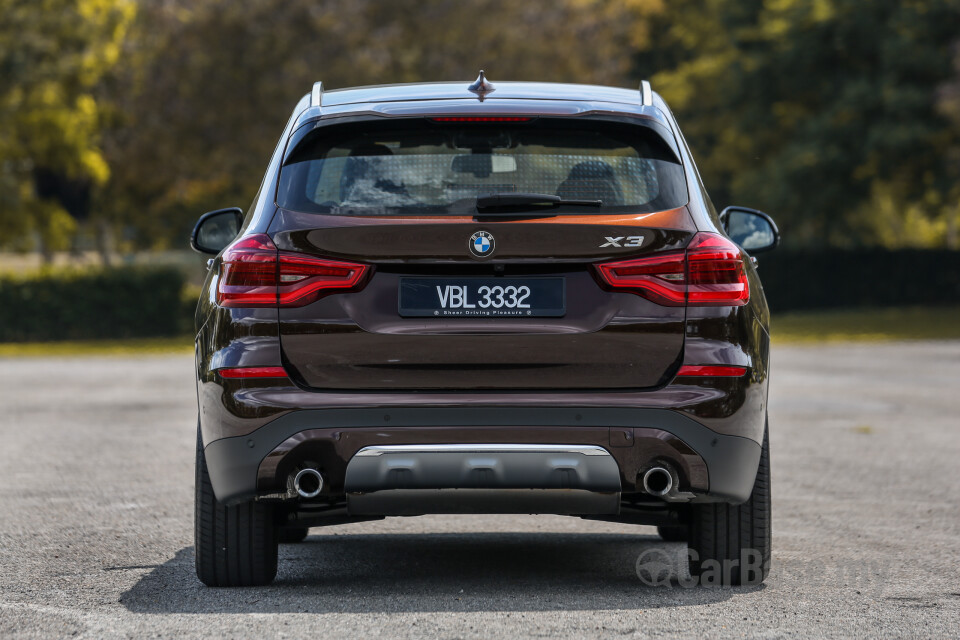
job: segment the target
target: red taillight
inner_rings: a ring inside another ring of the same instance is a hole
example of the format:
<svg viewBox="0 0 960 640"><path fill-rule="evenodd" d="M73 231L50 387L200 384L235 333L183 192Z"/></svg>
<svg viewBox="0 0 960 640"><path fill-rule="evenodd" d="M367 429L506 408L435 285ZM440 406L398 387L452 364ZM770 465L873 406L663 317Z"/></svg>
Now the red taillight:
<svg viewBox="0 0 960 640"><path fill-rule="evenodd" d="M595 265L597 271L608 286L615 290L627 290L664 306L684 306L686 299L685 262L683 252L669 252L630 260Z"/></svg>
<svg viewBox="0 0 960 640"><path fill-rule="evenodd" d="M451 116L449 117L434 117L430 119L436 122L464 122L468 123L483 122L526 122L532 120L532 117L501 116Z"/></svg>
<svg viewBox="0 0 960 640"><path fill-rule="evenodd" d="M683 365L678 371L676 375L679 377L699 377L706 376L729 377L738 377L742 376L747 372L745 367L722 365Z"/></svg>
<svg viewBox="0 0 960 640"><path fill-rule="evenodd" d="M360 289L372 272L372 265L330 260L296 253L279 252L269 237L262 233L240 239L228 248L222 256L218 289L218 303L223 307L303 306L331 293Z"/></svg>
<svg viewBox="0 0 960 640"><path fill-rule="evenodd" d="M749 285L744 267L742 251L733 242L719 235L708 233L698 233L687 247L688 277L688 303L693 306L737 306L745 304L749 301Z"/></svg>
<svg viewBox="0 0 960 640"><path fill-rule="evenodd" d="M260 234L240 238L227 248L221 257L220 274L217 293L218 304L227 307L252 307L273 306L277 305L277 248L268 236Z"/></svg>
<svg viewBox="0 0 960 640"><path fill-rule="evenodd" d="M246 367L226 368L218 369L217 372L221 377L233 379L240 378L284 378L289 377L283 367L269 366L271 367Z"/></svg>
<svg viewBox="0 0 960 640"><path fill-rule="evenodd" d="M281 252L280 256L278 293L280 306L302 306L314 301L327 294L358 289L363 285L372 269L370 265L329 260L304 255Z"/></svg>
<svg viewBox="0 0 960 640"><path fill-rule="evenodd" d="M749 299L749 288L741 251L735 244L723 237L712 233L698 233L692 240L685 251L671 251L629 260L597 264L595 269L603 284L613 290L629 291L665 306L737 306L745 304Z"/></svg>

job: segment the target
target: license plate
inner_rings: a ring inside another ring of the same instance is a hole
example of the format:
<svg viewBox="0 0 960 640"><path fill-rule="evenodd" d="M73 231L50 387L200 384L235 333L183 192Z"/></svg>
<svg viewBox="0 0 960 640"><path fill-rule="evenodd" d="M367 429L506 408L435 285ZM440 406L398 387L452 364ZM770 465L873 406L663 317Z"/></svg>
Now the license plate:
<svg viewBox="0 0 960 640"><path fill-rule="evenodd" d="M559 317L565 315L565 300L564 279L556 277L539 278L401 278L399 292L399 314L405 317Z"/></svg>

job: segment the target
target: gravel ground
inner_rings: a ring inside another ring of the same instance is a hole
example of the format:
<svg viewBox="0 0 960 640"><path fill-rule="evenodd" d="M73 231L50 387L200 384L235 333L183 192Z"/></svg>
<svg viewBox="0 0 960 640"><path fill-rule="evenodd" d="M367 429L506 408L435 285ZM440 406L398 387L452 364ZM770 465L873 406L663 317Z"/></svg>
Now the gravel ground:
<svg viewBox="0 0 960 640"><path fill-rule="evenodd" d="M598 523L554 516L455 516L408 518L313 530L306 543L281 547L279 577L271 587L229 590L204 588L193 570L192 501L195 406L191 357L28 359L0 360L3 415L0 427L0 637L429 637L930 637L957 637L960 621L960 341L776 348L770 418L774 501L774 562L771 576L761 588L685 588L687 576L677 568L667 585L650 586L638 577L637 559L655 557L678 568L682 545L661 542L652 528Z"/></svg>

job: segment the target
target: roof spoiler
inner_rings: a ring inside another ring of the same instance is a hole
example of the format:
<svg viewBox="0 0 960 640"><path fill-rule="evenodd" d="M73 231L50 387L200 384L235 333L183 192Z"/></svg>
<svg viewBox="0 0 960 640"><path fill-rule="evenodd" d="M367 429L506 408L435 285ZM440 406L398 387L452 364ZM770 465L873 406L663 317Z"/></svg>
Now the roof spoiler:
<svg viewBox="0 0 960 640"><path fill-rule="evenodd" d="M318 81L312 86L310 105L312 107L322 107L323 85L322 81ZM652 92L650 83L646 80L642 80L639 88L641 99L642 106L652 106ZM482 70L477 82L485 82Z"/></svg>

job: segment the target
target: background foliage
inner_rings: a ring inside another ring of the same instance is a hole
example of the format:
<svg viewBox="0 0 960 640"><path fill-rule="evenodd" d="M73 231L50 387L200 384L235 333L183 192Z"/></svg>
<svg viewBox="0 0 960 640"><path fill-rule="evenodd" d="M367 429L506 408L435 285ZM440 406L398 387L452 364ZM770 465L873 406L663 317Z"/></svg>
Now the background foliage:
<svg viewBox="0 0 960 640"><path fill-rule="evenodd" d="M31 341L53 341L83 339L109 339L184 335L193 329L193 311L196 307L197 294L185 295L183 274L175 268L111 268L105 269L50 268L24 275L0 274L0 342Z"/></svg>
<svg viewBox="0 0 960 640"><path fill-rule="evenodd" d="M715 202L749 204L775 214L789 244L809 246L960 246L960 130L957 118L955 53L960 32L960 2L952 0L672 0L669 11L654 18L652 45L639 56L655 85L678 115Z"/></svg>
<svg viewBox="0 0 960 640"><path fill-rule="evenodd" d="M873 248L822 250L782 248L758 257L759 272L769 306L773 313L823 309L872 309L901 306L933 307L940 306L957 306L960 301L960 261L956 252L947 250L896 249ZM960 315L952 320L960 327Z"/></svg>
<svg viewBox="0 0 960 640"><path fill-rule="evenodd" d="M193 220L206 209L249 203L257 188L270 151L294 102L319 78L330 88L366 84L446 79L472 80L482 66L493 80L518 79L583 82L636 87L639 78L648 77L676 111L717 207L735 203L765 209L776 217L792 247L958 247L960 220L960 0L557 0L550 2L491 0L0 0L0 222L5 230L0 246L21 250L96 247L106 256L117 250L181 247Z"/></svg>
<svg viewBox="0 0 960 640"><path fill-rule="evenodd" d="M78 222L87 219L91 190L104 187L110 176L110 167L99 146L102 107L94 95L104 75L119 64L121 47L134 14L133 4L120 0L0 0L0 197L0 224L4 230L2 242L21 248L29 235L44 254L68 247Z"/></svg>

